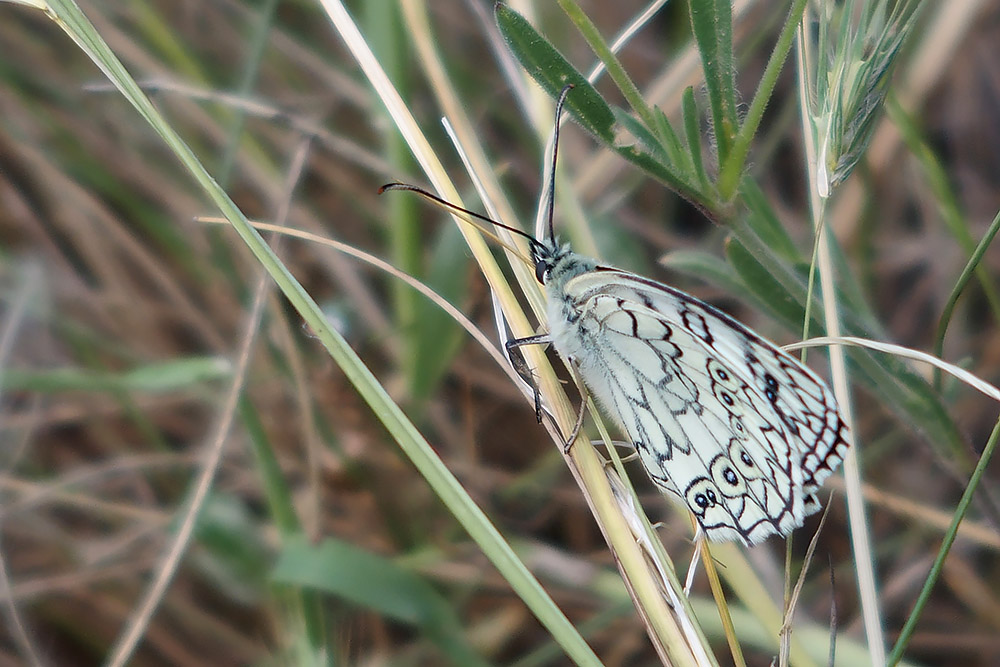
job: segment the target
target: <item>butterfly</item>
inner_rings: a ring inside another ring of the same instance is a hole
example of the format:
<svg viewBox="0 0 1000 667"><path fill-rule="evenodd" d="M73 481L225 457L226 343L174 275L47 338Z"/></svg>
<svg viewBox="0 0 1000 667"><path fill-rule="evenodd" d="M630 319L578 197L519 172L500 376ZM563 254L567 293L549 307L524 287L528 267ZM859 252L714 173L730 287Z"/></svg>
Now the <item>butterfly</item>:
<svg viewBox="0 0 1000 667"><path fill-rule="evenodd" d="M560 243L553 232L553 187L558 146L558 123L568 86L558 100L548 195L548 238L543 240L450 204L414 186L391 184L382 189L407 189L527 238L536 277L547 295L548 334L507 341L507 352L524 345L550 343L627 436L653 483L682 500L709 539L754 545L773 535L787 535L820 507L815 492L840 464L846 451L848 428L828 387L813 371L724 312L668 285L597 262Z"/></svg>
<svg viewBox="0 0 1000 667"><path fill-rule="evenodd" d="M599 263L552 241L532 247L538 275L548 297L549 339L558 353L577 373L608 416L612 417L627 435L654 484L684 500L708 538L719 541L737 540L751 546L774 534L787 535L820 507L815 492L841 461L847 448L847 427L830 390L810 369L720 310L667 285Z"/></svg>

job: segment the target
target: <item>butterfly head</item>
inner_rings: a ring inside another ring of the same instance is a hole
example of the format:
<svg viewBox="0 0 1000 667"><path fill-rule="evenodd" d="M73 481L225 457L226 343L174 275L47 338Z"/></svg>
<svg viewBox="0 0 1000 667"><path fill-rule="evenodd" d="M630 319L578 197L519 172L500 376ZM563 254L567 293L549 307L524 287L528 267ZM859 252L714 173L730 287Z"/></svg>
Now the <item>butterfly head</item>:
<svg viewBox="0 0 1000 667"><path fill-rule="evenodd" d="M550 241L544 242L534 241L530 242L531 257L534 264L536 278L540 284L544 285L548 283L554 269L566 255L571 252L568 245L561 245L557 238Z"/></svg>
<svg viewBox="0 0 1000 667"><path fill-rule="evenodd" d="M568 280L580 274L593 269L596 265L595 261L573 252L568 244L560 244L557 238L548 242L530 241L532 261L534 262L536 279L541 284L551 288L560 286Z"/></svg>
<svg viewBox="0 0 1000 667"><path fill-rule="evenodd" d="M540 284L545 284L552 269L557 261L557 256L559 248L558 243L545 243L535 241L530 242L531 258L534 264L536 278Z"/></svg>

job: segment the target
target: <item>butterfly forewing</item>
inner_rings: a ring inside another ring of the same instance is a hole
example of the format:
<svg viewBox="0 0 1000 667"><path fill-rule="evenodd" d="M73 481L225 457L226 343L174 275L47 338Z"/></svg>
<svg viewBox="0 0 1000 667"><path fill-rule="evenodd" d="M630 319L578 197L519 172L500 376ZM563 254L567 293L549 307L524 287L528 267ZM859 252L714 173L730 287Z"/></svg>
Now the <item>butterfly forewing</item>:
<svg viewBox="0 0 1000 667"><path fill-rule="evenodd" d="M695 515L708 537L718 540L738 539L751 545L773 534L786 534L802 523L802 516L818 507L810 495L843 457L845 428L832 396L819 378L788 355L720 311L670 287L630 273L606 267L593 266L566 279L559 276L547 283L555 307L550 309L550 325L557 350L576 365L585 383L632 440L648 473L657 485L678 495ZM577 255L565 264L578 267Z"/></svg>

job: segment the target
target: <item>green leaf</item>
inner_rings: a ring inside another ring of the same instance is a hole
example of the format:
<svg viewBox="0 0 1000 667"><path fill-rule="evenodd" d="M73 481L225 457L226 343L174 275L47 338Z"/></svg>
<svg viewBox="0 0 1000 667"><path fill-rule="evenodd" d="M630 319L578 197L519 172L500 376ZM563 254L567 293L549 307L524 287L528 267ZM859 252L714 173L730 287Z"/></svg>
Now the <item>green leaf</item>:
<svg viewBox="0 0 1000 667"><path fill-rule="evenodd" d="M529 74L553 97L557 97L566 84L571 83L577 87L566 97L566 107L580 124L620 155L664 183L682 197L711 214L719 205L696 186L693 172L688 168L684 174L676 170L680 165L668 165L662 158L664 152L658 141L654 142L660 157L632 146L616 145L613 130L616 118L622 121L626 116L624 111L615 112L583 76L522 16L502 4L496 6L496 19L501 32L512 52ZM632 118L627 126L641 136L641 141L648 145L650 132Z"/></svg>
<svg viewBox="0 0 1000 667"><path fill-rule="evenodd" d="M123 388L128 391L159 392L174 391L229 376L231 372L231 365L227 360L217 357L195 357L191 358L173 360L165 363L144 365L127 373L122 377Z"/></svg>
<svg viewBox="0 0 1000 667"><path fill-rule="evenodd" d="M230 595L246 603L257 602L265 594L266 584L271 559L270 548L261 535L260 529L243 500L228 494L216 493L209 496L198 516L195 531L198 549L192 551L192 559L196 567Z"/></svg>
<svg viewBox="0 0 1000 667"><path fill-rule="evenodd" d="M280 555L272 575L276 583L302 587L334 595L348 602L368 609L399 622L419 627L455 665L488 665L469 645L452 604L420 576L379 555L343 541L330 538L317 545L311 545L303 539L290 540Z"/></svg>
<svg viewBox="0 0 1000 667"><path fill-rule="evenodd" d="M614 106L613 111L618 123L622 125L647 151L663 162L665 167L678 165L677 152L671 153L671 149L683 150L683 146L678 142L676 146L664 143L648 128L624 109Z"/></svg>
<svg viewBox="0 0 1000 667"><path fill-rule="evenodd" d="M566 98L565 107L577 122L607 145L613 145L615 117L610 107L603 98L579 71L575 69L555 47L547 40L520 14L502 4L497 4L495 11L496 21L501 33L512 53L535 81L553 97L557 97L567 84L575 85L573 92Z"/></svg>
<svg viewBox="0 0 1000 667"><path fill-rule="evenodd" d="M654 107L653 112L657 134L660 138L660 146L667 154L671 162L676 165L683 164L688 164L691 162L687 149L676 133L669 120L659 107Z"/></svg>
<svg viewBox="0 0 1000 667"><path fill-rule="evenodd" d="M662 129L667 131L666 142L661 142L651 131L622 109L615 108L615 114L620 124L633 134L640 144L649 150L642 150L633 145L612 147L618 154L663 182L669 187L683 197L710 211L715 205L697 185L698 177L692 165L691 159L661 112L657 111L655 115L664 121L659 124Z"/></svg>
<svg viewBox="0 0 1000 667"><path fill-rule="evenodd" d="M700 117L694 96L692 86L685 89L682 99L682 116L688 150L694 172L703 189L707 190L709 186L709 180L704 167L701 149Z"/></svg>
<svg viewBox="0 0 1000 667"><path fill-rule="evenodd" d="M732 44L732 29L731 0L692 0L689 4L692 29L700 52L711 109L720 163L725 161L739 125L736 112L735 71Z"/></svg>

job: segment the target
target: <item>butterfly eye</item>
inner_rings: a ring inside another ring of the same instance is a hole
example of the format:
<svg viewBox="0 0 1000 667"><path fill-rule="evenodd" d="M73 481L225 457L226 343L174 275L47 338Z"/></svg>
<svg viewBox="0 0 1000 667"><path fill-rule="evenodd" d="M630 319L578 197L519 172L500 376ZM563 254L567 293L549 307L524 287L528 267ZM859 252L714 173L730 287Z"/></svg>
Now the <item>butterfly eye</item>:
<svg viewBox="0 0 1000 667"><path fill-rule="evenodd" d="M545 279L549 269L550 268L548 263L544 261L539 261L535 263L535 268L536 278L540 284L545 284Z"/></svg>

